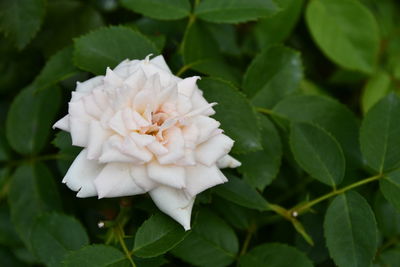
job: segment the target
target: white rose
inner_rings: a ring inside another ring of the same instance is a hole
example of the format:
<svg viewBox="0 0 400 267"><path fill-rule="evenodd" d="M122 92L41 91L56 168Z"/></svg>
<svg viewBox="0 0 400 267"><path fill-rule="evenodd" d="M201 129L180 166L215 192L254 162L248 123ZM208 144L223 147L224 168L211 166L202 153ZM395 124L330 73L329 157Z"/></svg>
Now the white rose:
<svg viewBox="0 0 400 267"><path fill-rule="evenodd" d="M108 68L105 76L98 76L77 85L69 104L68 114L53 126L71 133L73 145L84 147L69 169L63 180L71 190L78 191L77 196L82 197L98 196L99 198L129 196L148 192L159 209L179 222L186 230L190 229L190 220L193 203L196 195L209 188L228 181L219 168L240 166L239 162L228 155L234 142L219 129L220 123L209 116L215 113L212 107L215 103L208 103L195 83L199 77L182 79L173 75L162 56L151 59L123 61L113 70Z"/></svg>

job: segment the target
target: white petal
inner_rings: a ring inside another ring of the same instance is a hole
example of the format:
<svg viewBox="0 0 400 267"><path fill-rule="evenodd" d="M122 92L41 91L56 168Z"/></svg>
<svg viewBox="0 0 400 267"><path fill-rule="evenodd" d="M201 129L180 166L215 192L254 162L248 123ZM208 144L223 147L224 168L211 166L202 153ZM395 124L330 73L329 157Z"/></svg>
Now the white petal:
<svg viewBox="0 0 400 267"><path fill-rule="evenodd" d="M160 82L163 87L166 87L170 85L171 79L174 80L175 80L174 76L170 73L150 63L146 63L142 61L141 67L147 78L149 78L155 74L158 74L160 78Z"/></svg>
<svg viewBox="0 0 400 267"><path fill-rule="evenodd" d="M83 101L82 99L74 102L69 102L68 105L68 112L71 117L75 117L80 119L83 120L90 120L94 118L88 114L85 108L85 106Z"/></svg>
<svg viewBox="0 0 400 267"><path fill-rule="evenodd" d="M76 91L78 92L85 93L89 93L95 88L103 83L103 80L104 76L96 76L82 83L78 82L77 83Z"/></svg>
<svg viewBox="0 0 400 267"><path fill-rule="evenodd" d="M138 128L138 127L133 117L132 111L131 109L127 107L122 112L122 118L124 122L125 126L128 130L137 130Z"/></svg>
<svg viewBox="0 0 400 267"><path fill-rule="evenodd" d="M116 73L119 77L126 78L129 74L130 61L127 59L126 59L120 63L113 69L114 73Z"/></svg>
<svg viewBox="0 0 400 267"><path fill-rule="evenodd" d="M79 197L87 197L96 196L97 192L94 184L94 180L98 175L102 169L104 165L96 163L98 161L88 160L87 157L87 150L83 149L73 162L63 180L69 188L75 191L79 191L77 195Z"/></svg>
<svg viewBox="0 0 400 267"><path fill-rule="evenodd" d="M154 181L165 185L170 186L177 188L181 188L185 187L185 168L174 165L162 165L154 160L147 164L147 169L149 177Z"/></svg>
<svg viewBox="0 0 400 267"><path fill-rule="evenodd" d="M138 146L134 140L131 135L126 137L121 148L121 150L124 154L129 155L134 158L139 162L143 163L148 162L153 158L153 155L144 147Z"/></svg>
<svg viewBox="0 0 400 267"><path fill-rule="evenodd" d="M178 97L177 105L177 109L178 113L182 115L186 114L192 109L192 105L189 97L185 96L186 95L179 94Z"/></svg>
<svg viewBox="0 0 400 267"><path fill-rule="evenodd" d="M62 130L65 131L69 132L70 130L70 128L69 115L64 116L62 119L61 119L56 122L52 127L53 129L57 128Z"/></svg>
<svg viewBox="0 0 400 267"><path fill-rule="evenodd" d="M148 145L147 146L148 149L153 153L158 156L165 155L167 152L168 154L168 149L166 148L161 144L157 141L154 141L154 142Z"/></svg>
<svg viewBox="0 0 400 267"><path fill-rule="evenodd" d="M143 147L144 147L154 142L155 141L155 137L150 135L142 134L136 133L138 132L133 132L129 134L132 139L138 146Z"/></svg>
<svg viewBox="0 0 400 267"><path fill-rule="evenodd" d="M135 120L135 123L140 127L146 127L151 125L151 123L143 118L138 112L134 111L133 111L132 115L134 120Z"/></svg>
<svg viewBox="0 0 400 267"><path fill-rule="evenodd" d="M155 65L163 70L172 74L171 71L168 66L166 62L165 61L164 57L161 55L158 56L150 60L150 64L151 63Z"/></svg>
<svg viewBox="0 0 400 267"><path fill-rule="evenodd" d="M199 134L198 143L200 144L207 140L208 139L213 136L213 132L220 126L220 123L214 119L206 116L199 115L198 117L197 115L194 121L196 125L199 130Z"/></svg>
<svg viewBox="0 0 400 267"><path fill-rule="evenodd" d="M104 91L104 87L102 86L103 87L99 87L93 90L93 93L92 91L95 100L97 104L102 110L106 110L109 106L108 98Z"/></svg>
<svg viewBox="0 0 400 267"><path fill-rule="evenodd" d="M205 165L210 166L223 156L229 153L233 145L234 141L226 135L222 134L218 134L207 141L198 146L196 150L196 157L197 161Z"/></svg>
<svg viewBox="0 0 400 267"><path fill-rule="evenodd" d="M237 160L229 155L225 155L217 161L217 166L220 168L235 168L241 166L241 163Z"/></svg>
<svg viewBox="0 0 400 267"><path fill-rule="evenodd" d="M102 113L102 111L97 104L93 96L93 95L90 94L82 98L86 112L90 115L96 118L100 118Z"/></svg>
<svg viewBox="0 0 400 267"><path fill-rule="evenodd" d="M189 125L182 128L182 131L183 137L185 141L185 147L191 148L195 148L198 142L197 143L199 132L199 130L197 126L193 123Z"/></svg>
<svg viewBox="0 0 400 267"><path fill-rule="evenodd" d="M125 126L125 124L122 115L122 113L119 109L110 120L109 123L110 128L114 130L116 132L123 136L125 136L128 134L128 130Z"/></svg>
<svg viewBox="0 0 400 267"><path fill-rule="evenodd" d="M87 150L88 148L88 156L87 154L88 159L96 159L100 157L103 147L103 146L107 139L111 136L111 132L110 131L103 128L100 122L96 121L91 121L90 125L88 143Z"/></svg>
<svg viewBox="0 0 400 267"><path fill-rule="evenodd" d="M171 217L183 226L185 230L189 230L190 228L191 213L194 201L195 198L187 195L184 191L165 186L160 186L149 192L149 193L154 202L159 209Z"/></svg>
<svg viewBox="0 0 400 267"><path fill-rule="evenodd" d="M198 76L194 76L181 80L183 81L178 82L178 92L181 94L185 95L185 96L190 98L192 95L195 89L197 89L196 81L200 79L200 77Z"/></svg>
<svg viewBox="0 0 400 267"><path fill-rule="evenodd" d="M86 147L88 143L89 127L89 122L87 121L81 120L80 118L70 117L70 130L72 141L72 145L76 146L85 147Z"/></svg>
<svg viewBox="0 0 400 267"><path fill-rule="evenodd" d="M165 139L168 140L167 144L164 146L168 149L168 153L164 155L158 157L158 161L162 164L172 164L174 163L184 156L184 141L183 136L181 130L177 127L173 127L165 131Z"/></svg>
<svg viewBox="0 0 400 267"><path fill-rule="evenodd" d="M130 75L124 82L130 89L130 94L128 97L130 98L136 95L137 91L143 87L145 83L146 79L146 77L142 69L139 68L139 69Z"/></svg>
<svg viewBox="0 0 400 267"><path fill-rule="evenodd" d="M213 165L209 167L199 164L198 165L185 168L186 172L186 191L193 196L194 196L205 190L214 186L228 181L221 171L220 171L216 165Z"/></svg>
<svg viewBox="0 0 400 267"><path fill-rule="evenodd" d="M141 163L141 161L137 160L137 159L122 152L124 139L117 135L112 135L104 144L102 153L99 159L99 162L104 163L114 162L135 163Z"/></svg>
<svg viewBox="0 0 400 267"><path fill-rule="evenodd" d="M197 109L206 108L203 112L202 114L206 116L210 116L215 114L214 108L213 110L212 107L210 107L208 102L206 101L202 95L202 92L199 90L195 90L192 95L191 100L193 107L193 109Z"/></svg>
<svg viewBox="0 0 400 267"><path fill-rule="evenodd" d="M128 196L140 194L145 193L145 191L135 183L133 179L130 175L130 170L131 164L123 163L107 163L103 169L94 181L98 194L98 198L111 197L115 197Z"/></svg>
<svg viewBox="0 0 400 267"><path fill-rule="evenodd" d="M105 84L114 87L118 87L122 85L123 81L121 78L108 67L107 66L106 74L104 78L104 80Z"/></svg>
<svg viewBox="0 0 400 267"><path fill-rule="evenodd" d="M134 180L137 185L147 192L156 187L156 183L152 181L149 177L147 173L147 166L145 165L132 165L130 169L130 174L131 176Z"/></svg>

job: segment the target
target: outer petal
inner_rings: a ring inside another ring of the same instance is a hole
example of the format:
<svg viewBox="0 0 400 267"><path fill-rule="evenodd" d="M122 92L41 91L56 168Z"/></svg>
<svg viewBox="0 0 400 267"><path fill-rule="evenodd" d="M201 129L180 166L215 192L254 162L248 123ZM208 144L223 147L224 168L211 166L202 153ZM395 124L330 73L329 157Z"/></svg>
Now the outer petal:
<svg viewBox="0 0 400 267"><path fill-rule="evenodd" d="M195 89L196 91L197 87L196 82L201 78L198 76L194 76L181 80L183 81L178 82L178 91L179 93L184 95L187 97L191 97Z"/></svg>
<svg viewBox="0 0 400 267"><path fill-rule="evenodd" d="M79 118L70 117L70 130L72 141L72 145L76 146L85 147L86 147L88 143L89 127L89 122L84 120L82 120Z"/></svg>
<svg viewBox="0 0 400 267"><path fill-rule="evenodd" d="M217 164L218 168L235 168L241 166L241 163L237 160L229 155L225 155L217 161Z"/></svg>
<svg viewBox="0 0 400 267"><path fill-rule="evenodd" d="M166 62L165 61L164 57L161 55L158 56L150 60L150 64L151 63L155 65L161 69L172 74L171 71L168 66Z"/></svg>
<svg viewBox="0 0 400 267"><path fill-rule="evenodd" d="M85 93L89 93L95 88L103 83L103 80L104 76L96 76L82 83L78 82L77 83L76 91L78 92Z"/></svg>
<svg viewBox="0 0 400 267"><path fill-rule="evenodd" d="M94 181L105 165L99 164L95 161L87 159L87 149L83 149L73 162L63 180L63 181L70 189L75 191L79 191L77 196L82 198L87 197L96 196L97 192L94 183Z"/></svg>
<svg viewBox="0 0 400 267"><path fill-rule="evenodd" d="M130 172L131 176L136 184L146 191L146 192L151 190L156 187L156 183L152 180L150 178L147 173L147 166L145 165L132 165L130 169Z"/></svg>
<svg viewBox="0 0 400 267"><path fill-rule="evenodd" d="M173 165L162 165L154 160L147 164L147 169L149 177L154 181L165 185L177 188L181 188L185 187L185 168Z"/></svg>
<svg viewBox="0 0 400 267"><path fill-rule="evenodd" d="M94 121L93 119L90 124L88 143L87 150L88 148L88 156L87 154L88 159L97 159L100 157L103 147L103 146L107 139L111 136L111 132L108 130L104 129L99 121Z"/></svg>
<svg viewBox="0 0 400 267"><path fill-rule="evenodd" d="M202 144L197 147L196 152L196 157L197 161L205 165L209 166L215 163L219 159L225 155L228 154L232 147L234 142L231 138L223 134L218 134Z"/></svg>
<svg viewBox="0 0 400 267"><path fill-rule="evenodd" d="M199 133L198 142L200 144L207 140L212 136L214 131L220 126L220 123L214 119L206 116L205 116L200 115L195 118L195 122L198 129L199 129Z"/></svg>
<svg viewBox="0 0 400 267"><path fill-rule="evenodd" d="M145 190L144 190L136 184L130 174L130 169L131 165L126 163L110 163L106 164L104 168L95 180L94 183L96 187L98 194L98 198L110 197L114 197L127 196L145 193Z"/></svg>
<svg viewBox="0 0 400 267"><path fill-rule="evenodd" d="M150 191L150 195L157 207L162 211L171 217L183 226L185 230L189 230L190 228L191 213L195 197L188 196L184 191L165 186L160 186Z"/></svg>
<svg viewBox="0 0 400 267"><path fill-rule="evenodd" d="M70 130L69 115L64 116L62 119L58 120L53 126L53 130L55 128L58 128L65 131L69 132Z"/></svg>
<svg viewBox="0 0 400 267"><path fill-rule="evenodd" d="M209 167L199 164L192 167L186 167L186 190L190 195L194 196L205 190L214 186L228 181L221 171L220 171L215 164Z"/></svg>

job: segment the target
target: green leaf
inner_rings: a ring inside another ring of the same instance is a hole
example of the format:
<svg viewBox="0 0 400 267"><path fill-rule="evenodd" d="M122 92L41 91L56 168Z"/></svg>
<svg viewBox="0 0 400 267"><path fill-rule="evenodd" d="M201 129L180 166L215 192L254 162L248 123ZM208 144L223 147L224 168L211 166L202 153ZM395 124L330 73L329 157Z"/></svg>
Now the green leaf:
<svg viewBox="0 0 400 267"><path fill-rule="evenodd" d="M287 119L292 122L310 122L318 125L332 134L340 144L346 157L346 166L361 166L361 157L359 147L358 121L355 116L347 107L333 99L328 97L316 95L296 95L287 97L280 102L274 107L273 112Z"/></svg>
<svg viewBox="0 0 400 267"><path fill-rule="evenodd" d="M196 222L190 234L175 248L171 251L175 256L187 262L196 266L221 267L227 266L234 261L239 248L238 240L233 230L221 219L211 212L204 209L199 214Z"/></svg>
<svg viewBox="0 0 400 267"><path fill-rule="evenodd" d="M33 250L42 262L49 266L58 266L69 251L77 250L89 244L89 240L85 230L78 220L72 217L66 215L54 213L48 213L50 214L45 214L38 218L32 230L31 239L30 237Z"/></svg>
<svg viewBox="0 0 400 267"><path fill-rule="evenodd" d="M271 45L280 43L289 37L299 18L301 13L304 0L274 0L282 10L273 16L269 18L263 19L258 21L254 28L254 34L259 47L261 49L271 46Z"/></svg>
<svg viewBox="0 0 400 267"><path fill-rule="evenodd" d="M291 49L281 46L275 46L268 49L256 57L249 66L244 77L243 86L244 91L252 101L254 105L267 108L271 108L287 95L294 92L298 88L303 75L301 59L299 53Z"/></svg>
<svg viewBox="0 0 400 267"><path fill-rule="evenodd" d="M377 247L377 228L374 215L368 203L362 196L355 192L350 192L337 196L332 202L327 210L324 225L324 230L328 248L331 256L335 262L340 267L361 267L370 266L375 254Z"/></svg>
<svg viewBox="0 0 400 267"><path fill-rule="evenodd" d="M243 207L232 202L219 197L214 195L212 199L212 205L219 215L221 215L225 220L227 222L234 227L241 230L246 230L250 228L252 223L255 221L255 216L259 216L259 212L249 209Z"/></svg>
<svg viewBox="0 0 400 267"><path fill-rule="evenodd" d="M361 101L362 110L364 114L381 99L388 93L391 88L391 79L389 75L385 72L381 71L372 76L368 81L364 88L362 96Z"/></svg>
<svg viewBox="0 0 400 267"><path fill-rule="evenodd" d="M400 115L400 100L398 96L393 93L391 93L380 101L373 107L369 110L364 119L360 131L360 138L361 150L368 166L381 173L388 170L398 167L400 163L400 125L398 122Z"/></svg>
<svg viewBox="0 0 400 267"><path fill-rule="evenodd" d="M41 164L34 165L20 165L13 176L8 197L8 200L10 204L11 218L18 234L28 247L30 246L30 238L34 224L37 218L46 212L60 209L60 197L53 179L52 175L45 165Z"/></svg>
<svg viewBox="0 0 400 267"><path fill-rule="evenodd" d="M349 0L317 0L309 2L306 12L306 16L307 24L313 37L317 44L330 60L343 67L351 70L355 70L367 73L372 73L374 68L375 63L379 47L379 38L378 27L374 17L369 10L357 1Z"/></svg>
<svg viewBox="0 0 400 267"><path fill-rule="evenodd" d="M209 29L205 23L195 22L188 29L185 34L182 46L182 51L185 67L213 76L222 78L231 81L235 83L239 83L238 75L236 69L235 69L225 62L220 52L217 41L213 37Z"/></svg>
<svg viewBox="0 0 400 267"><path fill-rule="evenodd" d="M282 154L282 147L280 137L275 127L266 116L259 115L259 119L261 124L261 133L263 150L236 155L235 156L242 164L238 170L244 175L244 180L252 186L262 191L268 185L275 179L278 174L281 162Z"/></svg>
<svg viewBox="0 0 400 267"><path fill-rule="evenodd" d="M101 13L94 6L90 1L68 0L58 0L56 1L48 1L45 20L42 29L38 34L34 41L35 45L39 47L47 57L55 53L65 47L73 44L73 38L80 36L105 24Z"/></svg>
<svg viewBox="0 0 400 267"><path fill-rule="evenodd" d="M2 31L13 40L19 49L24 48L39 30L45 11L45 0L2 0L0 3L0 30Z"/></svg>
<svg viewBox="0 0 400 267"><path fill-rule="evenodd" d="M247 208L261 210L259 211L269 210L269 204L254 188L250 187L247 183L242 180L238 178L233 176L229 176L229 181L226 183L218 186L214 188L214 192L219 196L230 201L239 205Z"/></svg>
<svg viewBox="0 0 400 267"><path fill-rule="evenodd" d="M122 0L122 5L127 8L133 11L144 15L145 16L157 19L166 20L170 20L181 19L189 15L191 6L188 0Z"/></svg>
<svg viewBox="0 0 400 267"><path fill-rule="evenodd" d="M102 28L92 32L75 40L75 45L74 60L76 65L80 68L98 75L104 74L107 67L113 68L122 61L126 59L142 59L150 54L158 54L157 50L154 45L144 36L138 32L126 27L120 26L112 26L107 28Z"/></svg>
<svg viewBox="0 0 400 267"><path fill-rule="evenodd" d="M272 0L204 0L199 3L195 10L195 13L199 18L210 22L219 23L237 23L244 22L257 19L262 17L266 17L271 15L275 13L279 10L275 4Z"/></svg>
<svg viewBox="0 0 400 267"><path fill-rule="evenodd" d="M185 232L181 226L168 217L160 213L157 213L150 218L141 225L137 232L135 236L134 255L145 258L158 256L165 253L170 250L178 244L184 239L188 232Z"/></svg>
<svg viewBox="0 0 400 267"><path fill-rule="evenodd" d="M266 244L260 245L254 248L249 252L241 257L239 262L239 266L242 267L267 266L270 267L286 267L290 266L303 267L311 267L313 266L312 262L308 259L304 253L293 247L284 244L274 243L268 243Z"/></svg>
<svg viewBox="0 0 400 267"><path fill-rule="evenodd" d="M6 127L6 134L9 142L13 149L22 154L35 154L41 151L45 145L51 130L51 126L53 123L58 111L61 99L61 94L59 88L49 88L36 93L36 87L28 87L20 92L15 98L12 103L7 116Z"/></svg>
<svg viewBox="0 0 400 267"><path fill-rule="evenodd" d="M0 245L4 246L13 247L19 246L21 242L17 235L15 231L14 226L11 221L9 208L6 202L4 202L0 204Z"/></svg>
<svg viewBox="0 0 400 267"><path fill-rule="evenodd" d="M216 111L215 118L221 123L221 127L229 137L236 141L233 149L234 152L245 152L257 150L262 148L260 131L256 115L250 104L243 94L230 84L221 80L210 78L205 78L197 82L199 87L203 92L208 102L216 102L219 104L214 107Z"/></svg>
<svg viewBox="0 0 400 267"><path fill-rule="evenodd" d="M393 267L397 267L399 266L400 258L400 247L398 246L394 248L392 248L383 252L379 255L379 262L382 264L378 266Z"/></svg>
<svg viewBox="0 0 400 267"><path fill-rule="evenodd" d="M384 198L383 194L378 191L375 198L374 203L374 210L379 230L385 238L390 239L394 235L400 235L400 211L397 209L389 202ZM381 192L382 190L382 184L381 186Z"/></svg>
<svg viewBox="0 0 400 267"><path fill-rule="evenodd" d="M291 149L299 165L313 177L323 183L334 187L340 183L344 177L345 167L345 160L342 149L334 137L322 128L309 123L294 123L292 127L290 138Z"/></svg>
<svg viewBox="0 0 400 267"><path fill-rule="evenodd" d="M115 248L110 246L102 245L91 245L83 248L77 251L70 252L64 259L63 266L66 267L105 267L112 266L116 267L118 266L122 267L123 266L125 267L130 266L125 264L125 256L122 252Z"/></svg>
<svg viewBox="0 0 400 267"><path fill-rule="evenodd" d="M400 211L400 169L398 169L384 176L380 181L380 189L386 199L399 211Z"/></svg>
<svg viewBox="0 0 400 267"><path fill-rule="evenodd" d="M50 58L46 63L46 64L38 76L34 80L32 85L38 90L42 90L49 87L78 73L78 69L73 65L72 60L72 55L73 51L72 47L68 47L61 50Z"/></svg>

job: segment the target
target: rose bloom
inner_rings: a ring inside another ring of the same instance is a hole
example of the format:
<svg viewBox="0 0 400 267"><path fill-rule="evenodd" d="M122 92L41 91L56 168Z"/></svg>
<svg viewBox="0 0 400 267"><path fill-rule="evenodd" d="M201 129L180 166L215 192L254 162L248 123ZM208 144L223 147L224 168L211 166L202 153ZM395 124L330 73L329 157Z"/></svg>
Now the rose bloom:
<svg viewBox="0 0 400 267"><path fill-rule="evenodd" d="M136 60L124 60L113 70L107 68L106 76L97 76L82 83L78 83L69 103L68 114L53 126L71 133L72 145L84 148L73 162L63 180L70 189L78 191L77 197L93 197L104 198L136 195L148 192L158 208L181 224L186 230L190 229L191 211L196 195L209 188L228 181L219 168L240 166L239 162L228 155L234 142L219 129L220 123L209 116L216 114L212 107L216 103L208 103L195 83L200 77L193 77L182 79L173 75L162 56L158 56L152 59Z"/></svg>

